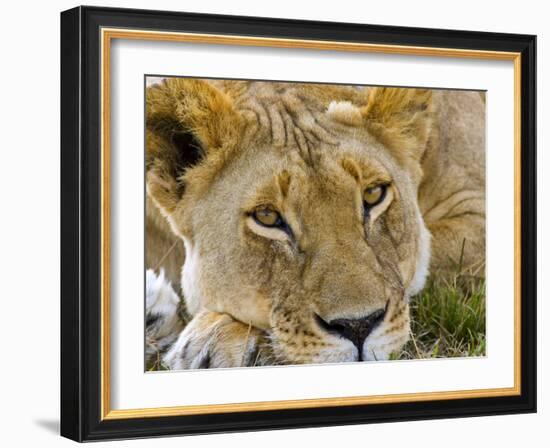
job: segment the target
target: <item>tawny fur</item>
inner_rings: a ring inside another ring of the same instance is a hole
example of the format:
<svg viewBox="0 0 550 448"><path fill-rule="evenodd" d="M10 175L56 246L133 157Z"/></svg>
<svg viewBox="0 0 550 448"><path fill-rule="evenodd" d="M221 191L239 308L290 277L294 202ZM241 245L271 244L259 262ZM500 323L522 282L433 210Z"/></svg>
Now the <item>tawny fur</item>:
<svg viewBox="0 0 550 448"><path fill-rule="evenodd" d="M422 89L378 88L361 89L328 85L172 79L147 89L147 195L147 265L152 269L174 241L183 241L187 252L185 263L181 252L172 253L167 274L170 280L182 278L182 292L193 318L165 358L169 368L224 367L273 363L303 363L385 359L407 341L410 331L408 299L423 287L429 269L445 276L460 261L463 269L479 270L483 267L485 240L485 139L484 96L476 92L433 91ZM315 315L325 320L360 318L382 308L388 309L382 322L367 338L360 352L352 343L319 327ZM277 208L292 230L291 234L259 226L249 215L256 207L267 205ZM387 183L388 197L364 219L361 195L365 188ZM268 356L251 360L261 344ZM163 248L160 252L153 241L160 241Z"/></svg>

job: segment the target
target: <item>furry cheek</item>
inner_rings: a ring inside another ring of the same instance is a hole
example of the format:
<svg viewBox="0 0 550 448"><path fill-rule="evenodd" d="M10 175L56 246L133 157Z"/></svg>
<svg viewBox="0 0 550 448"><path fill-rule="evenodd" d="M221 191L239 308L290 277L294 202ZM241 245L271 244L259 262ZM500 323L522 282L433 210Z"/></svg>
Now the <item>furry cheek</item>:
<svg viewBox="0 0 550 448"><path fill-rule="evenodd" d="M195 314L201 306L201 295L198 282L199 274L199 252L197 247L188 239L184 237L184 241L186 256L181 275L181 281L183 293L188 311L192 314Z"/></svg>
<svg viewBox="0 0 550 448"><path fill-rule="evenodd" d="M407 288L406 292L407 298L419 293L423 289L429 274L429 270L431 255L431 235L426 227L423 219L419 215L420 229L418 243L418 252L415 272L413 277Z"/></svg>
<svg viewBox="0 0 550 448"><path fill-rule="evenodd" d="M307 324L306 319L300 319L290 311L280 311L272 314L272 327L270 338L275 355L281 364L310 364L333 363L356 361L358 357L358 350L350 341L327 333Z"/></svg>

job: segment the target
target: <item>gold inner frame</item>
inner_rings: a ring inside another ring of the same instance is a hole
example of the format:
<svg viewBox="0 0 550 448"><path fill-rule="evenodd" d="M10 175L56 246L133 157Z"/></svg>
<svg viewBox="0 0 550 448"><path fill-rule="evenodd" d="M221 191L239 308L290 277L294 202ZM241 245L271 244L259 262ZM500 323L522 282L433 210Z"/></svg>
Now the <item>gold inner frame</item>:
<svg viewBox="0 0 550 448"><path fill-rule="evenodd" d="M292 409L422 401L521 395L521 340L520 314L521 310L521 169L521 53L507 52L359 43L204 34L146 31L130 29L102 28L101 33L101 246L101 405L101 419L119 419L252 411ZM514 67L514 237L514 387L502 388L398 394L255 402L128 409L110 409L110 402L110 250L110 49L112 39L160 41L213 44L342 51L424 56L431 56L514 61Z"/></svg>

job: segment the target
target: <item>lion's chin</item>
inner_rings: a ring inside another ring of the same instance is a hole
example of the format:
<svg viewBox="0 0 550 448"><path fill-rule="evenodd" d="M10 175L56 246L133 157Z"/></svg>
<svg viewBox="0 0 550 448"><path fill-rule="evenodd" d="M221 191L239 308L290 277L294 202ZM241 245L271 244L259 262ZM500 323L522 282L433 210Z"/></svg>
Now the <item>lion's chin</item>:
<svg viewBox="0 0 550 448"><path fill-rule="evenodd" d="M302 353L294 352L291 356L288 352L284 358L285 362L282 363L287 365L308 364L333 364L355 362L388 361L392 353L399 351L408 340L408 336L404 335L390 341L385 338L373 338L372 341L365 341L361 353L354 345L346 346L347 341L343 341L345 346L338 349L327 350L315 353Z"/></svg>
<svg viewBox="0 0 550 448"><path fill-rule="evenodd" d="M388 361L392 353L395 353L402 349L409 338L409 331L403 331L398 334L386 335L373 334L372 337L367 338L363 346L363 350L362 357L364 361Z"/></svg>
<svg viewBox="0 0 550 448"><path fill-rule="evenodd" d="M281 345L277 346L278 357L282 364L290 365L307 364L335 364L340 363L355 362L360 360L359 351L354 345L347 341L342 340L341 344L326 349L313 351L305 349L305 347L301 350L294 347L285 347Z"/></svg>
<svg viewBox="0 0 550 448"><path fill-rule="evenodd" d="M363 349L362 360L365 361L385 361L389 359L391 354L396 350L389 350L384 347L376 347L368 346L366 343Z"/></svg>

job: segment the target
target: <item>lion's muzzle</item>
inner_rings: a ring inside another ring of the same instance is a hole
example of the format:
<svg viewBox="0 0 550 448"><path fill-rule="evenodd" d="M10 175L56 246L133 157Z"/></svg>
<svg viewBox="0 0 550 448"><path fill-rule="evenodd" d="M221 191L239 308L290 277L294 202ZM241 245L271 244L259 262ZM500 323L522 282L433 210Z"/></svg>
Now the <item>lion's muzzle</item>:
<svg viewBox="0 0 550 448"><path fill-rule="evenodd" d="M359 361L362 361L362 349L364 342L369 335L381 322L384 318L387 308L379 309L365 317L357 319L335 319L328 322L325 321L316 314L316 319L319 325L328 332L349 340L357 347L359 355Z"/></svg>

